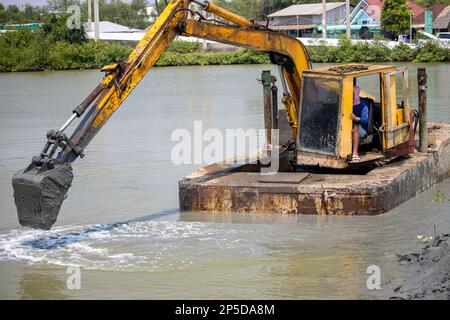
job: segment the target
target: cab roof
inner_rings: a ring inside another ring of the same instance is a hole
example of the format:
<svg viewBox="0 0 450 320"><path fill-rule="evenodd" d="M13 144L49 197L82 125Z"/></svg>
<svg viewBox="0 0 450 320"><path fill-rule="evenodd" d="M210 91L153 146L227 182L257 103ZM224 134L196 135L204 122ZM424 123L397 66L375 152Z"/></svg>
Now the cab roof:
<svg viewBox="0 0 450 320"><path fill-rule="evenodd" d="M379 73L382 73L396 70L395 66L385 65L376 65L354 64L346 64L342 65L330 66L325 67L317 68L304 71L304 74L318 75L341 76L350 76L355 77L362 76Z"/></svg>

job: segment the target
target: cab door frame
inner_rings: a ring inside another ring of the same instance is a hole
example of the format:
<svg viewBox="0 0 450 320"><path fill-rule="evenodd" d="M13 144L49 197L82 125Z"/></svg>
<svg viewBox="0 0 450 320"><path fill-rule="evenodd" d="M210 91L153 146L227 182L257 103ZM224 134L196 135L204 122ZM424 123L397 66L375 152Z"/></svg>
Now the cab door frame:
<svg viewBox="0 0 450 320"><path fill-rule="evenodd" d="M382 118L383 122L382 145L383 153L395 147L410 141L410 126L411 128L409 101L408 95L409 91L408 84L408 70L405 66L400 68L396 68L394 71L384 72L381 74L382 104ZM399 73L402 77L403 93L403 123L398 123L397 118L397 94L396 90L397 86L396 80Z"/></svg>

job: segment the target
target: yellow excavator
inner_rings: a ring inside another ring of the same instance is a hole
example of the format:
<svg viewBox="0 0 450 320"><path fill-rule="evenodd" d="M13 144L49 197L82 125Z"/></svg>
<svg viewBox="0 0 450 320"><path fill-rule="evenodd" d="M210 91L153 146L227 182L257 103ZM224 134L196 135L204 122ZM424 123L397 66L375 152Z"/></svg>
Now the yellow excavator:
<svg viewBox="0 0 450 320"><path fill-rule="evenodd" d="M279 67L281 82L283 86L283 102L292 143L296 145L294 149L298 165L317 166L331 168L345 168L351 165L352 121L349 116L352 110L353 79L370 74L380 74L381 97L379 102L367 97L372 113L372 125L376 132L378 150L369 156L368 160L395 157L413 152L412 113L408 106L407 99L398 105L395 98L395 74L407 72L388 66L374 66L352 65L347 67L325 68L313 70L306 50L300 41L285 34L273 31L266 25L243 18L206 0L171 0L125 62L105 66L101 70L106 73L100 84L74 109L71 117L57 130L47 131L47 140L40 155L33 158L30 165L13 176L12 182L19 221L23 226L48 230L55 222L73 178L71 163L83 155L85 148L142 79L172 42L179 36L195 37L252 49L269 54L271 61ZM78 118L83 117L70 137L64 131ZM216 17L208 20L201 11L196 11L192 3ZM398 108L404 116L400 118Z"/></svg>

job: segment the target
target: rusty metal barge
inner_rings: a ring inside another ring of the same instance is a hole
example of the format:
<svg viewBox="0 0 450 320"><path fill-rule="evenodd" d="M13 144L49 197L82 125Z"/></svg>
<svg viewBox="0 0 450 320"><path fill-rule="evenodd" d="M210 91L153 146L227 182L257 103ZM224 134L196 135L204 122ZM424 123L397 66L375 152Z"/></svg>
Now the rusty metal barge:
<svg viewBox="0 0 450 320"><path fill-rule="evenodd" d="M419 68L417 75L419 109L415 110L409 107L408 69L389 66L344 65L336 67L311 70L303 72L303 86L299 111L289 111L288 96L283 92L284 109L278 110L276 79L267 71L263 71L261 78L264 106L264 126L266 130L265 154L269 155L282 146L289 152L279 152L279 167L272 175L263 175L263 162L260 155L254 160L239 165L235 159L203 168L179 182L179 200L181 210L205 211L304 214L371 215L383 214L450 175L450 124L427 123L426 96L427 75L425 68ZM379 90L376 96L358 93L358 99L368 111L368 137L361 141L358 137L358 118L354 114L356 82L369 76L379 80Z"/></svg>
<svg viewBox="0 0 450 320"><path fill-rule="evenodd" d="M450 123L427 123L426 89L427 77L425 69L420 68L417 75L419 109L415 110L409 107L408 69L385 66L346 65L337 67L312 70L303 72L303 89L299 111L290 116L289 108L278 110L276 79L268 71L262 72L264 115L266 134L265 155L278 155L279 167L270 175L262 174L264 165L272 161L260 156L241 164L234 159L202 168L179 182L179 200L181 210L262 213L341 215L374 215L384 213L450 176ZM357 94L368 112L369 136L362 142L358 137L358 119L353 112L355 96L347 93L355 92L358 80L373 75L380 82L378 96ZM292 121L298 116L298 122Z"/></svg>
<svg viewBox="0 0 450 320"><path fill-rule="evenodd" d="M435 184L450 176L450 124L437 124L429 123L428 128L430 146L427 153L416 152L406 157L382 165L362 174L354 174L318 173L313 171L293 172L279 172L272 176L263 176L259 174L260 167L257 162L241 165L233 165L233 161L220 163L204 167L179 182L179 198L181 210L251 213L317 214L354 215L373 215L385 213Z"/></svg>

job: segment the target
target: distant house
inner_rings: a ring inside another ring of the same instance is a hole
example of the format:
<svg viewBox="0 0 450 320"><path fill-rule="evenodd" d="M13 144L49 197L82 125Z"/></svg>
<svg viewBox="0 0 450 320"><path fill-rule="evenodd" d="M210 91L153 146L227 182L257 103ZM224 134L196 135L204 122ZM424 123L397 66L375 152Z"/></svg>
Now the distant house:
<svg viewBox="0 0 450 320"><path fill-rule="evenodd" d="M380 28L380 14L381 10L379 6L381 6L381 1L361 0L350 13L350 25L351 33L353 38L371 38L371 32L378 32ZM344 19L338 23L340 24L327 24L327 31L328 37L335 37L346 32L346 19ZM317 29L319 33L323 30L321 25Z"/></svg>
<svg viewBox="0 0 450 320"><path fill-rule="evenodd" d="M376 23L380 24L381 22L381 14L383 5L382 1L378 0L365 0L360 2L365 2L365 4L363 4L363 8Z"/></svg>
<svg viewBox="0 0 450 320"><path fill-rule="evenodd" d="M372 32L381 32L381 18L383 7L383 1L379 0L361 0L355 8L351 15L351 25L356 27L353 29L358 29L359 27L361 37L366 38L363 36L367 31ZM424 12L424 8L418 5L411 0L407 0L407 8L411 11L413 19L418 16ZM371 33L369 37L371 37Z"/></svg>
<svg viewBox="0 0 450 320"><path fill-rule="evenodd" d="M365 25L378 25L379 27L380 21L380 16L378 7L371 7L370 0L361 0L350 14L350 20L352 25L364 26ZM345 19L343 23L346 23Z"/></svg>
<svg viewBox="0 0 450 320"><path fill-rule="evenodd" d="M450 5L444 4L434 4L428 10L432 12L433 24L433 31L438 32L449 31L449 10ZM413 28L420 29L425 29L425 10L413 19Z"/></svg>
<svg viewBox="0 0 450 320"><path fill-rule="evenodd" d="M422 14L425 10L424 8L410 0L408 0L407 6L408 4L408 9L412 12L413 18L413 19Z"/></svg>
<svg viewBox="0 0 450 320"><path fill-rule="evenodd" d="M268 16L271 20L271 29L278 30L297 37L307 37L312 35L317 25L322 23L322 3L314 3L312 4L306 4L292 5L279 11L273 13ZM326 2L326 9L327 23L332 24L340 23L345 17L345 2Z"/></svg>
<svg viewBox="0 0 450 320"><path fill-rule="evenodd" d="M383 7L383 1L379 0L364 0L359 3L364 2L366 3L362 6L369 14L374 20L380 23L381 21L381 14ZM423 8L419 5L417 5L414 1L410 0L407 0L407 5L408 9L412 12L413 16L413 18L419 15L424 12L424 8Z"/></svg>
<svg viewBox="0 0 450 320"><path fill-rule="evenodd" d="M435 32L449 32L450 30L450 5L447 5L436 18L433 23L433 28Z"/></svg>
<svg viewBox="0 0 450 320"><path fill-rule="evenodd" d="M388 37L393 35L386 34L381 28L381 18L383 7L383 1L379 0L361 0L355 8L350 17L351 21L352 30L359 30L359 36L362 38L371 38L374 32L380 32ZM413 0L407 0L407 7L411 12L413 20L417 17L423 14L425 10L421 6L417 5Z"/></svg>

